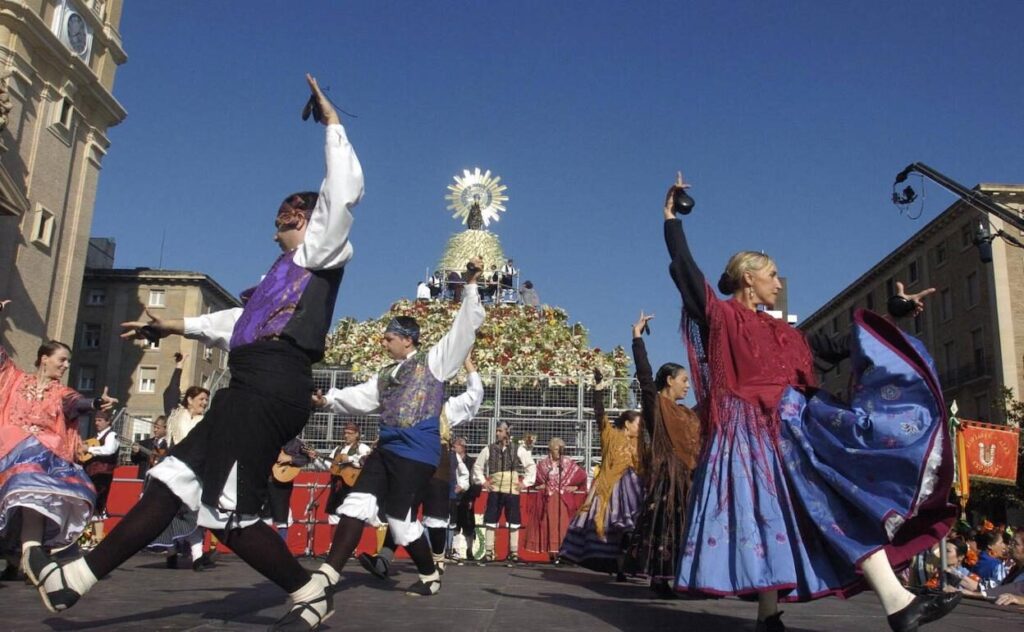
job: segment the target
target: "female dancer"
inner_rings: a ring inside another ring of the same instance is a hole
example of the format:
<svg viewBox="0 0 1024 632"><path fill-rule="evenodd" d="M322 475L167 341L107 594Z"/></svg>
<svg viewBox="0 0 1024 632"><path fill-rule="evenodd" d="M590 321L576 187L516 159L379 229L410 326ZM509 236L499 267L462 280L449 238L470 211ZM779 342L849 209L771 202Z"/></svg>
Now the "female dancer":
<svg viewBox="0 0 1024 632"><path fill-rule="evenodd" d="M578 489L586 484L586 472L571 458L565 455L565 443L561 438L555 437L549 443L549 455L538 462L535 492L531 496L535 505L532 515L536 517L527 524L525 548L531 551L547 553L552 562L558 564L558 552L570 521L578 509L581 495L576 493Z"/></svg>
<svg viewBox="0 0 1024 632"><path fill-rule="evenodd" d="M903 335L891 322L871 312L857 311L852 332L843 338L804 337L799 331L757 309L760 304L771 308L781 287L775 263L762 253L740 252L731 258L718 288L732 299L719 300L692 259L680 222L673 217L672 198L685 187L680 178L669 191L664 209L666 242L672 259L670 271L684 301L683 319L699 406L706 426L704 450L695 473L677 589L716 595L759 595L758 630L783 631L777 600L804 601L832 594L848 596L869 586L877 593L893 631L911 631L946 614L958 603L959 595L926 594L916 597L901 586L892 569L933 543L951 527L955 512L947 501L951 477L948 441L944 440L944 405L931 362L919 341ZM856 375L849 405L815 389L814 356L833 363L849 355ZM921 298L935 290L907 296L898 283L899 296L890 299L890 312L897 316L923 309Z"/></svg>
<svg viewBox="0 0 1024 632"><path fill-rule="evenodd" d="M642 495L639 467L641 443L640 413L634 410L626 410L610 423L606 416L603 402L605 384L597 372L594 390L593 407L600 428L602 459L600 471L594 481L585 501L572 521L562 544L560 556L584 567L604 572L616 572L618 581L625 581L624 556L629 537L635 528Z"/></svg>
<svg viewBox="0 0 1024 632"><path fill-rule="evenodd" d="M632 343L634 362L641 393L641 408L644 424L651 439L649 462L646 468L650 475L646 496L631 554L651 580L651 590L668 599L674 595L672 585L677 577L687 496L700 450L700 421L693 411L677 402L686 397L689 390L689 375L685 368L676 363L666 363L653 375L642 337L643 328L654 317L642 313L632 328Z"/></svg>
<svg viewBox="0 0 1024 632"><path fill-rule="evenodd" d="M78 416L96 410L110 410L118 401L108 396L106 388L100 397L93 399L59 383L70 364L70 350L64 343L51 341L39 347L33 373L23 372L13 365L4 348L0 346L0 486L0 533L6 539L20 539L23 571L27 571L28 549L44 545L58 547L73 543L86 527L95 501L95 490L89 478L75 461L76 454L84 451L78 429ZM20 529L20 537L10 537L13 529ZM0 313L10 301L0 301Z"/></svg>
<svg viewBox="0 0 1024 632"><path fill-rule="evenodd" d="M193 571L202 572L215 565L212 558L203 552L203 546L206 530L198 526L198 511L189 509L186 504L182 504L173 520L148 548L167 551L166 566L173 569L178 567L179 554L187 549L190 553ZM169 414L167 422L170 448L182 442L191 431L204 417L209 400L210 393L208 389L198 386L190 386L185 392L177 406ZM180 392L181 371L176 371L167 390L171 392Z"/></svg>

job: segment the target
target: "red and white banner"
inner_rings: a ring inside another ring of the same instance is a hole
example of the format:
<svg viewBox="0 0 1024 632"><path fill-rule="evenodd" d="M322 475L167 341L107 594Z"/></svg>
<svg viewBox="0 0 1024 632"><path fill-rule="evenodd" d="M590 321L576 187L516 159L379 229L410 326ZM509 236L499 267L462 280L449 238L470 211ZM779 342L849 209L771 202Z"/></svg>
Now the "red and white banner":
<svg viewBox="0 0 1024 632"><path fill-rule="evenodd" d="M965 455L968 475L973 480L1012 485L1016 485L1019 449L1019 430L1007 426L987 424L975 421L961 420L961 430L965 446Z"/></svg>

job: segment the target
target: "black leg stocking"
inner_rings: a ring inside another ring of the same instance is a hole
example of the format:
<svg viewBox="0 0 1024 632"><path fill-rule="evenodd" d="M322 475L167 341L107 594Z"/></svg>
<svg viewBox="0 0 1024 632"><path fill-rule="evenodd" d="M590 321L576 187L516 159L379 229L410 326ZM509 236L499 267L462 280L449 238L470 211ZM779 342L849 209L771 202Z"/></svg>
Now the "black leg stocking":
<svg viewBox="0 0 1024 632"><path fill-rule="evenodd" d="M86 563L97 579L103 578L129 558L153 541L173 519L182 503L180 499L162 482L151 478L141 498L118 525L100 543L94 550L85 556Z"/></svg>
<svg viewBox="0 0 1024 632"><path fill-rule="evenodd" d="M290 593L295 592L309 581L311 576L298 562L293 556L287 546L274 529L261 521L250 526L225 532L221 530L213 531L219 540L231 549L243 560L265 577Z"/></svg>
<svg viewBox="0 0 1024 632"><path fill-rule="evenodd" d="M447 541L447 529L443 528L429 528L427 531L431 549L433 553L439 555L445 552Z"/></svg>
<svg viewBox="0 0 1024 632"><path fill-rule="evenodd" d="M426 538L421 537L409 544L405 545L406 550L416 565L420 575L430 575L436 571L430 546Z"/></svg>
<svg viewBox="0 0 1024 632"><path fill-rule="evenodd" d="M326 562L340 573L346 562L350 558L361 538L365 522L356 518L342 515L338 524Z"/></svg>

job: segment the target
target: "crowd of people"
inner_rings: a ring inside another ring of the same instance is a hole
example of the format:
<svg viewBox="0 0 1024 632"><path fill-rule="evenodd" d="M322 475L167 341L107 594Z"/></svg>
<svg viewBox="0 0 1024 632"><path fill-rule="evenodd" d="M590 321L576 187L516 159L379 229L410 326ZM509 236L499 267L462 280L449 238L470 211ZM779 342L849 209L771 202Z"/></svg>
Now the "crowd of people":
<svg viewBox="0 0 1024 632"><path fill-rule="evenodd" d="M351 258L352 210L363 195L363 171L337 114L309 75L313 118L325 125L326 174L320 191L289 194L277 209L275 238L282 251L258 286L243 294L245 307L180 319L147 316L123 324L125 339L150 340L179 335L230 351L231 383L213 398L199 386L185 389L151 443L131 445L138 460L148 453L144 493L114 529L77 560L57 561L52 550L74 542L94 514L101 514L120 440L104 415L119 402L106 393L90 399L61 384L71 350L57 341L40 346L34 373L18 370L0 348L0 532L17 543L18 563L53 613L70 609L115 568L147 546L167 547L169 564L187 550L197 571L210 566L202 547L204 529L290 596L289 608L272 630L314 630L333 614L335 596L346 589L341 575L368 525L388 530L382 550L356 558L372 574L386 577L396 549L403 546L419 575L406 594L425 598L440 593L446 558L467 559L475 528L473 487L487 493L482 563L496 562L500 523L509 537L507 563L517 563L521 540L532 550L626 579L630 573L646 576L657 595L740 596L758 601L757 631L785 631L777 604L873 590L894 632L910 632L951 612L966 593L990 596L1008 581L1004 534L990 530L976 535L977 560L970 560L970 540L950 539L956 563L939 571L956 576L955 590L908 589L895 570L929 563L918 555L933 548L953 525L957 510L948 502L953 469L941 391L925 347L896 327L896 319L918 313L931 290L907 295L899 283L884 316L860 310L848 334L808 336L767 314L782 287L775 263L763 253L744 251L731 257L714 290L693 258L673 200L687 188L680 177L667 193L662 218L671 276L680 294L689 371L680 362L651 367L642 335L652 315L642 314L632 327L632 347L641 393L639 408L609 418L605 410L606 379L596 372L592 401L603 449L600 469L584 496L586 474L565 453L565 442L554 438L538 464L529 440L516 444L505 424L472 462L453 429L475 416L484 392L470 355L483 320L483 260L471 259L455 284L459 309L449 331L429 348L420 348L420 323L403 315L388 322L381 341L390 361L363 384L315 392L310 367L321 358L346 264ZM311 570L298 563L286 544L293 473L305 465L333 472L328 510L335 525L327 560ZM356 426L345 428L345 443L323 457L297 440L313 408L348 416L379 414L378 436L373 450L362 443ZM816 364L852 359L855 387L845 402L816 388ZM99 412L94 445L81 444L78 419ZM466 368L467 392L445 400L445 384ZM531 493L533 525L523 525L523 490ZM680 403L692 388L697 396L695 410ZM1017 535L1011 557L1019 562L1022 544ZM996 601L1019 603L1009 590ZM497 293L506 283L498 270Z"/></svg>
<svg viewBox="0 0 1024 632"><path fill-rule="evenodd" d="M519 303L536 308L540 306L540 299L532 281L526 280L519 284L519 272L512 259L507 259L506 263L500 267L494 264L489 272L484 271L477 278L478 291L482 303L486 305ZM460 302L466 281L466 272L457 270L437 270L417 285L416 294L417 300L447 300Z"/></svg>

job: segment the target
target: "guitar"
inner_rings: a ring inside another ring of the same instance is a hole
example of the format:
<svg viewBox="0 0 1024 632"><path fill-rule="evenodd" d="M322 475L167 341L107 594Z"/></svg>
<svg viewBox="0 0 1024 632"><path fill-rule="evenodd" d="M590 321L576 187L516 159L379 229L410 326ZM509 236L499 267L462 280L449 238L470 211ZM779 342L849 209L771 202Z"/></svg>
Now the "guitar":
<svg viewBox="0 0 1024 632"><path fill-rule="evenodd" d="M272 466L271 473L272 477L277 481L281 483L288 483L294 480L299 474L302 468L292 464L291 457L281 450L276 463Z"/></svg>
<svg viewBox="0 0 1024 632"><path fill-rule="evenodd" d="M150 466L154 465L162 459L168 452L168 448L147 448L136 442L116 434L115 437L122 445L129 445L134 448L137 447L140 452L148 457ZM78 462L84 465L93 459L95 455L85 451L84 450L77 455ZM98 439L94 437L88 439L83 442L83 448L94 447L101 445Z"/></svg>
<svg viewBox="0 0 1024 632"><path fill-rule="evenodd" d="M340 449L334 458L330 467L330 472L332 476L340 477L348 487L353 487L361 472L361 468L356 467L350 463L342 461L342 457L347 456L347 451Z"/></svg>

